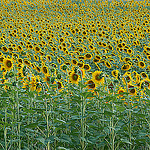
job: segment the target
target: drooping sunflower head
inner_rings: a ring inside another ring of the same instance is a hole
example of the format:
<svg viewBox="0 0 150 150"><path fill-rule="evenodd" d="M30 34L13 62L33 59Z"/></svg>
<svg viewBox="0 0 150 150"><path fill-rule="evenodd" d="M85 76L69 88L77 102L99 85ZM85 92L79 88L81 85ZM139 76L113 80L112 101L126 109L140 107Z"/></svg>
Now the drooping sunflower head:
<svg viewBox="0 0 150 150"><path fill-rule="evenodd" d="M89 71L91 68L89 64L84 64L84 67L83 68L87 71Z"/></svg>
<svg viewBox="0 0 150 150"><path fill-rule="evenodd" d="M11 59L5 58L3 61L4 66L6 70L10 71L13 67L13 61Z"/></svg>
<svg viewBox="0 0 150 150"><path fill-rule="evenodd" d="M95 82L94 84L93 80L90 80L86 82L88 89L90 89L94 90L96 87Z"/></svg>
<svg viewBox="0 0 150 150"><path fill-rule="evenodd" d="M118 98L119 97L123 97L123 93L126 91L122 88L118 90L117 94L119 94Z"/></svg>
<svg viewBox="0 0 150 150"><path fill-rule="evenodd" d="M137 94L137 91L135 87L133 86L135 85L130 84L129 83L128 88L130 95L132 95L132 96Z"/></svg>

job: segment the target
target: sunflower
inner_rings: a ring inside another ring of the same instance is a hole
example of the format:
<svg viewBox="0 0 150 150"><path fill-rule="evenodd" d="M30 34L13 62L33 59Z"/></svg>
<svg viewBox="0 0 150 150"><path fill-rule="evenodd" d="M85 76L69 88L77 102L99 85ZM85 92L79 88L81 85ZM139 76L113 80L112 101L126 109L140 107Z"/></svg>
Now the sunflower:
<svg viewBox="0 0 150 150"><path fill-rule="evenodd" d="M37 47L34 47L35 52L37 53L41 52L41 49L40 48L36 46Z"/></svg>
<svg viewBox="0 0 150 150"><path fill-rule="evenodd" d="M0 57L4 55L3 54L0 50Z"/></svg>
<svg viewBox="0 0 150 150"><path fill-rule="evenodd" d="M128 88L130 95L133 95L131 96L136 95L137 95L137 91L135 87L133 86L135 85L130 84L129 83Z"/></svg>
<svg viewBox="0 0 150 150"><path fill-rule="evenodd" d="M89 64L84 64L83 68L87 71L89 71L91 68Z"/></svg>
<svg viewBox="0 0 150 150"><path fill-rule="evenodd" d="M23 50L23 49L19 44L17 47L18 52L24 51Z"/></svg>
<svg viewBox="0 0 150 150"><path fill-rule="evenodd" d="M49 74L48 67L44 65L41 69L44 75L48 74L48 72Z"/></svg>
<svg viewBox="0 0 150 150"><path fill-rule="evenodd" d="M4 46L0 49L4 52L8 52L8 48Z"/></svg>
<svg viewBox="0 0 150 150"><path fill-rule="evenodd" d="M117 97L123 97L123 93L126 91L122 88L120 88L117 93L118 94L120 95Z"/></svg>
<svg viewBox="0 0 150 150"><path fill-rule="evenodd" d="M19 64L22 64L23 62L22 58L18 58L18 60L17 60Z"/></svg>
<svg viewBox="0 0 150 150"><path fill-rule="evenodd" d="M31 64L31 62L25 58L24 61L24 63L28 66L32 65Z"/></svg>
<svg viewBox="0 0 150 150"><path fill-rule="evenodd" d="M68 67L67 66L66 64L62 64L61 66L60 64L60 70L63 70L61 71L66 72Z"/></svg>
<svg viewBox="0 0 150 150"><path fill-rule="evenodd" d="M146 65L145 64L143 61L139 61L138 64L139 67L143 69L143 67L144 69Z"/></svg>
<svg viewBox="0 0 150 150"><path fill-rule="evenodd" d="M39 83L37 83L36 86L36 90L39 94L40 91L42 91L42 85Z"/></svg>
<svg viewBox="0 0 150 150"><path fill-rule="evenodd" d="M61 43L65 41L63 37L62 36L59 40L59 43Z"/></svg>
<svg viewBox="0 0 150 150"><path fill-rule="evenodd" d="M147 55L147 59L150 60L150 55Z"/></svg>
<svg viewBox="0 0 150 150"><path fill-rule="evenodd" d="M61 63L61 59L59 58L57 58L57 61L60 65Z"/></svg>
<svg viewBox="0 0 150 150"><path fill-rule="evenodd" d="M121 68L121 70L122 70L126 71L130 69L132 67L128 64L124 64Z"/></svg>
<svg viewBox="0 0 150 150"><path fill-rule="evenodd" d="M142 77L142 78L146 79L144 78L148 78L148 76L145 72L141 72L140 74Z"/></svg>
<svg viewBox="0 0 150 150"><path fill-rule="evenodd" d="M34 54L34 59L35 61L39 61L39 57L38 56Z"/></svg>
<svg viewBox="0 0 150 150"><path fill-rule="evenodd" d="M104 79L102 71L94 71L96 72L92 73L92 79L95 83L96 84L102 84L103 86L104 82Z"/></svg>
<svg viewBox="0 0 150 150"><path fill-rule="evenodd" d="M79 62L78 61L77 66L79 66L79 68L83 68L84 64L83 62Z"/></svg>
<svg viewBox="0 0 150 150"><path fill-rule="evenodd" d="M69 74L71 75L69 77L71 83L79 84L78 83L80 79L80 76L73 71Z"/></svg>
<svg viewBox="0 0 150 150"><path fill-rule="evenodd" d="M35 68L38 73L42 72L41 71L40 67L39 66L35 66L37 67Z"/></svg>
<svg viewBox="0 0 150 150"><path fill-rule="evenodd" d="M90 80L86 82L88 90L89 89L94 90L96 87L95 82L94 84L93 80Z"/></svg>
<svg viewBox="0 0 150 150"><path fill-rule="evenodd" d="M107 68L111 68L111 64L107 61L105 61L105 64Z"/></svg>
<svg viewBox="0 0 150 150"><path fill-rule="evenodd" d="M76 59L72 59L71 61L72 65L76 66L78 62L77 61Z"/></svg>
<svg viewBox="0 0 150 150"><path fill-rule="evenodd" d="M10 71L13 67L13 63L12 59L7 58L6 57L3 61L4 66L6 70Z"/></svg>
<svg viewBox="0 0 150 150"><path fill-rule="evenodd" d="M22 68L18 71L17 76L17 78L24 77L23 68Z"/></svg>
<svg viewBox="0 0 150 150"><path fill-rule="evenodd" d="M57 65L54 63L52 63L51 66L55 68L57 68Z"/></svg>
<svg viewBox="0 0 150 150"><path fill-rule="evenodd" d="M128 63L127 62L132 60L130 59L132 58L126 57L124 58L124 62Z"/></svg>
<svg viewBox="0 0 150 150"><path fill-rule="evenodd" d="M36 89L36 77L34 76L30 78L32 79L31 80L29 84L30 84L30 89L31 91L35 91Z"/></svg>
<svg viewBox="0 0 150 150"><path fill-rule="evenodd" d="M114 70L111 72L113 77L118 78L118 75L119 71L118 70Z"/></svg>
<svg viewBox="0 0 150 150"><path fill-rule="evenodd" d="M132 78L130 73L129 75L127 71L123 76L122 79L123 82L126 86L126 83L129 84L131 83L133 79Z"/></svg>
<svg viewBox="0 0 150 150"><path fill-rule="evenodd" d="M94 46L93 45L89 45L89 49L92 50L94 50Z"/></svg>
<svg viewBox="0 0 150 150"><path fill-rule="evenodd" d="M150 89L150 79L145 79L141 80L140 84L140 88L143 89L147 88Z"/></svg>
<svg viewBox="0 0 150 150"><path fill-rule="evenodd" d="M92 59L92 55L90 53L86 53L88 54L85 54L85 58L88 59Z"/></svg>
<svg viewBox="0 0 150 150"><path fill-rule="evenodd" d="M5 58L5 56L1 56L0 59L0 63L4 63L3 62Z"/></svg>

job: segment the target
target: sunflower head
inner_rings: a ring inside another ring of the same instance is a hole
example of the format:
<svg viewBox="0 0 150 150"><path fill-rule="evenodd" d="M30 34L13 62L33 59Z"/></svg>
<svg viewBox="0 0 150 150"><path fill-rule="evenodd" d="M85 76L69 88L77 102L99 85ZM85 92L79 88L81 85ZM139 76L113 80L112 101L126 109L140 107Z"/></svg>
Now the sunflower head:
<svg viewBox="0 0 150 150"><path fill-rule="evenodd" d="M96 86L94 82L92 81L94 80L90 80L86 82L87 86L88 89L93 90L97 87Z"/></svg>
<svg viewBox="0 0 150 150"><path fill-rule="evenodd" d="M13 68L13 61L11 59L5 58L3 62L4 64L5 69L9 71Z"/></svg>
<svg viewBox="0 0 150 150"><path fill-rule="evenodd" d="M78 83L80 79L80 76L76 73L74 71L70 73L70 77L69 78L71 83L79 84Z"/></svg>
<svg viewBox="0 0 150 150"><path fill-rule="evenodd" d="M89 71L91 68L89 64L84 64L84 67L83 68L87 71Z"/></svg>
<svg viewBox="0 0 150 150"><path fill-rule="evenodd" d="M123 97L123 93L126 91L122 88L118 90L117 94L119 94L118 98L119 97Z"/></svg>
<svg viewBox="0 0 150 150"><path fill-rule="evenodd" d="M141 68L145 68L145 63L143 61L139 61L138 64L139 67Z"/></svg>
<svg viewBox="0 0 150 150"><path fill-rule="evenodd" d="M102 71L96 71L92 74L92 78L96 85L97 84L101 84L99 83L104 84L104 79Z"/></svg>
<svg viewBox="0 0 150 150"><path fill-rule="evenodd" d="M60 67L61 71L66 72L68 67L67 66L66 64L62 64Z"/></svg>
<svg viewBox="0 0 150 150"><path fill-rule="evenodd" d="M128 64L124 64L121 68L121 70L122 70L126 71L130 69L132 67Z"/></svg>
<svg viewBox="0 0 150 150"><path fill-rule="evenodd" d="M130 95L132 95L132 96L137 94L137 91L135 87L131 84L130 85L129 83L128 88Z"/></svg>
<svg viewBox="0 0 150 150"><path fill-rule="evenodd" d="M41 70L42 70L43 74L48 74L49 72L48 67L47 66L43 66Z"/></svg>

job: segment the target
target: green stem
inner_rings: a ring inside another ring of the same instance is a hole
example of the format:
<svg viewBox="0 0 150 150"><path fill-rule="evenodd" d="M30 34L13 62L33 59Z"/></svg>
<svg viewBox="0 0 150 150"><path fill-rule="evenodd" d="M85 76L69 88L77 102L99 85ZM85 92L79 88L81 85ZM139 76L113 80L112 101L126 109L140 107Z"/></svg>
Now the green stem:
<svg viewBox="0 0 150 150"><path fill-rule="evenodd" d="M47 136L49 139L49 122L48 124L49 116L47 106L47 100L45 98L46 104L46 116L47 128ZM50 143L48 141L47 146L47 150L50 150Z"/></svg>
<svg viewBox="0 0 150 150"><path fill-rule="evenodd" d="M4 134L5 146L5 150L7 150L7 130L5 125L4 130ZM7 123L7 108L5 108L5 123Z"/></svg>
<svg viewBox="0 0 150 150"><path fill-rule="evenodd" d="M86 149L85 148L85 140L84 142L85 134L85 118L84 120L85 112L85 100L83 96L81 96L81 135L82 139L81 140L81 144L82 150ZM82 84L80 85L83 85L82 72L81 74L81 82ZM82 87L80 87L80 91L82 94L83 90Z"/></svg>
<svg viewBox="0 0 150 150"><path fill-rule="evenodd" d="M116 149L115 148L115 134L114 131L115 133L114 128L114 115L112 115L112 150ZM114 103L112 103L112 111L114 114Z"/></svg>

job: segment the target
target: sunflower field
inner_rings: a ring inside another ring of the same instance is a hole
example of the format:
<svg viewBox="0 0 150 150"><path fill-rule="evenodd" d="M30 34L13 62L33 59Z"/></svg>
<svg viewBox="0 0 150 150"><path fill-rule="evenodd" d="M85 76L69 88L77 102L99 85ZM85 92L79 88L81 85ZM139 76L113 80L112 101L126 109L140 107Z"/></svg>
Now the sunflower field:
<svg viewBox="0 0 150 150"><path fill-rule="evenodd" d="M140 1L132 0L128 1L116 0L109 1L89 0L1 0L0 5L0 150L150 150L150 2L147 0Z"/></svg>

